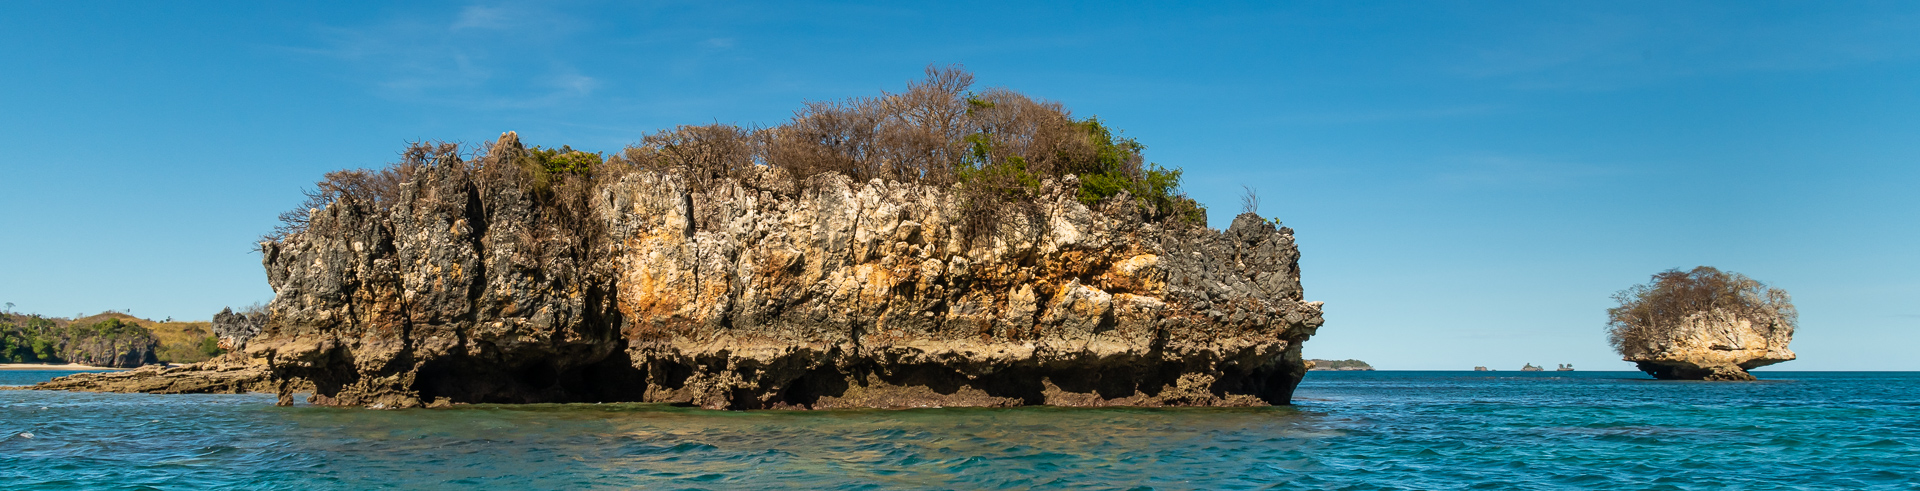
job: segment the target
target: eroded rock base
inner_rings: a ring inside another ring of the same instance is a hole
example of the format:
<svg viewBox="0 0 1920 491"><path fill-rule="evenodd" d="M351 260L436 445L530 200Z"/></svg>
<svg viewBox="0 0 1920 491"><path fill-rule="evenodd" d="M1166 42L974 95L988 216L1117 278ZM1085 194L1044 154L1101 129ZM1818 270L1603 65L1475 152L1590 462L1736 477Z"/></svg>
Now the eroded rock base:
<svg viewBox="0 0 1920 491"><path fill-rule="evenodd" d="M671 350L641 350L645 401L689 404L713 409L832 408L997 407L1031 405L1083 407L1116 406L1258 406L1287 404L1305 368L1297 350L1288 350L1284 344L1251 346L1222 353L1212 352L1045 356L1001 358L983 354L946 353L935 355L909 350L892 350L861 357L797 350L766 358L704 356Z"/></svg>
<svg viewBox="0 0 1920 491"><path fill-rule="evenodd" d="M1721 381L1755 381L1749 370L1796 359L1797 355L1788 348L1793 330L1790 323L1778 318L1764 319L1760 322L1741 317L1738 313L1722 310L1691 314L1680 324L1622 359L1635 363L1639 369L1659 379Z"/></svg>
<svg viewBox="0 0 1920 491"><path fill-rule="evenodd" d="M838 349L777 348L728 345L727 349L686 351L669 345L622 350L597 363L563 367L565 359L531 360L520 363L486 363L462 357L443 358L416 371L376 380L354 377L355 371L299 384L314 388L308 403L379 408L442 407L467 403L656 402L729 410L796 409L1054 406L1258 406L1287 404L1306 367L1297 349L1280 342L1181 352L1034 354L1030 348L1019 356L1006 356L1012 349L989 352L928 352L894 347L854 356ZM292 386L282 393L308 390Z"/></svg>
<svg viewBox="0 0 1920 491"><path fill-rule="evenodd" d="M1737 381L1754 381L1758 379L1739 366L1717 365L1703 366L1681 363L1659 363L1642 361L1636 363L1637 367L1644 372L1658 379L1671 380Z"/></svg>

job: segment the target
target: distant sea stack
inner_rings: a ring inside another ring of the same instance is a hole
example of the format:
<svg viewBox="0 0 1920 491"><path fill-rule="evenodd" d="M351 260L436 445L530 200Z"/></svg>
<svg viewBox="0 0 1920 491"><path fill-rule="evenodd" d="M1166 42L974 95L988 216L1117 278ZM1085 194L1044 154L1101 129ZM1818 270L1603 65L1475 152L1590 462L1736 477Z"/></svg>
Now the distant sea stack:
<svg viewBox="0 0 1920 491"><path fill-rule="evenodd" d="M1740 318L1736 314L1720 311L1700 313L1687 317L1666 337L1648 345L1647 349L1624 359L1635 363L1640 370L1660 379L1713 380L1756 380L1747 370L1792 360L1798 357L1788 348L1793 328L1770 322L1757 324L1753 320Z"/></svg>
<svg viewBox="0 0 1920 491"><path fill-rule="evenodd" d="M1303 299L1294 231L1247 212L1222 231L1204 227L1204 211L1174 188L1179 173L1141 164L1136 143L1062 110L1000 89L976 94L932 71L920 97L897 99L964 122L946 135L908 120L849 134L899 138L872 145L821 136L832 129L811 116L840 106L812 105L789 125L753 133L718 125L665 131L615 157L525 146L510 132L469 161L449 146L417 146L393 169L332 174L288 229L260 244L269 283L276 294L262 319L219 330L236 353L207 367L261 374L223 387L270 385L290 404L294 392L310 392L312 404L398 408L470 403L661 401L722 409L1056 405L1231 406L1286 404L1305 371L1300 347L1322 324L1321 304Z"/></svg>
<svg viewBox="0 0 1920 491"><path fill-rule="evenodd" d="M1309 371L1372 371L1375 369L1371 365L1363 361L1355 359L1339 360L1310 359L1306 361Z"/></svg>
<svg viewBox="0 0 1920 491"><path fill-rule="evenodd" d="M1621 305L1609 311L1609 339L1624 360L1634 362L1640 370L1660 379L1746 381L1755 380L1748 370L1797 358L1788 347L1797 325L1797 314L1788 293L1739 274L1701 266L1689 271L1671 270L1656 274L1650 283L1633 287L1616 295Z"/></svg>

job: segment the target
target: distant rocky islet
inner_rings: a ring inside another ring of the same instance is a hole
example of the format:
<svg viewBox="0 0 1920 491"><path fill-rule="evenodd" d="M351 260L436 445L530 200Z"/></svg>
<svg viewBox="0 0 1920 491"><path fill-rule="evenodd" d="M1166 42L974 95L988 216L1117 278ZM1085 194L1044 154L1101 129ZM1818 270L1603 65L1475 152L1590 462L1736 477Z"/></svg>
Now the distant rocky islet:
<svg viewBox="0 0 1920 491"><path fill-rule="evenodd" d="M216 338L205 321L189 322L158 321L139 318L122 312L110 311L90 316L52 317L7 311L0 313L0 363L63 365L69 364L108 368L131 368L162 363L189 363L203 361L220 354Z"/></svg>
<svg viewBox="0 0 1920 491"><path fill-rule="evenodd" d="M1609 341L1625 361L1634 362L1639 369L1658 379L1733 381L1755 381L1749 370L1797 359L1789 347L1799 321L1789 293L1740 274L1703 265L1688 270L1673 269L1654 274L1649 283L1634 286L1615 295L1620 306L1609 310Z"/></svg>
<svg viewBox="0 0 1920 491"><path fill-rule="evenodd" d="M1309 371L1374 371L1373 367L1365 362L1357 359L1337 360L1311 359L1306 362Z"/></svg>

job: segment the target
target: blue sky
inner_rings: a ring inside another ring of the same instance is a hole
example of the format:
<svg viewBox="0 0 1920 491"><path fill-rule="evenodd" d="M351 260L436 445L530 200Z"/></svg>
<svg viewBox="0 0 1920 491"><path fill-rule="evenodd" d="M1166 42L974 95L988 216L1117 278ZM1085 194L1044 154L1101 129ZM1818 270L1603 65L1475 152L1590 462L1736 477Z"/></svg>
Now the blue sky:
<svg viewBox="0 0 1920 491"><path fill-rule="evenodd" d="M1231 220L1243 184L1259 189L1263 208L1299 232L1308 298L1327 302L1328 323L1306 348L1309 357L1360 358L1389 369L1454 369L1568 363L1584 369L1631 369L1608 351L1602 332L1609 295L1666 268L1710 265L1744 273L1793 292L1802 316L1790 370L1920 370L1920 248L1920 161L1920 3L1740 2L1320 2L1183 5L1103 2L977 4L442 3L332 2L327 4L10 2L0 24L0 297L22 311L62 316L116 309L147 317L205 319L222 307L271 299L252 243L323 172L380 165L413 140L485 141L513 129L531 143L610 151L677 123L780 123L804 102L900 90L928 64L963 63L984 86L1002 86L1065 103L1079 116L1097 115L1147 144L1149 160L1186 169L1186 192L1212 207L1216 226Z"/></svg>

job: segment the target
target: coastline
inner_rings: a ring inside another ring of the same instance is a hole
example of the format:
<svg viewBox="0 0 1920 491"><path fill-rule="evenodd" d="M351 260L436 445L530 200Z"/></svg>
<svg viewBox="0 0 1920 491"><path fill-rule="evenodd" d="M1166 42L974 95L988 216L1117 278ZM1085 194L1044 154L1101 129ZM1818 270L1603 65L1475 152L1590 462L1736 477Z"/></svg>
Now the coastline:
<svg viewBox="0 0 1920 491"><path fill-rule="evenodd" d="M99 370L119 371L132 370L131 368L100 367L73 363L65 364L14 363L0 363L0 370L59 370L66 371Z"/></svg>

